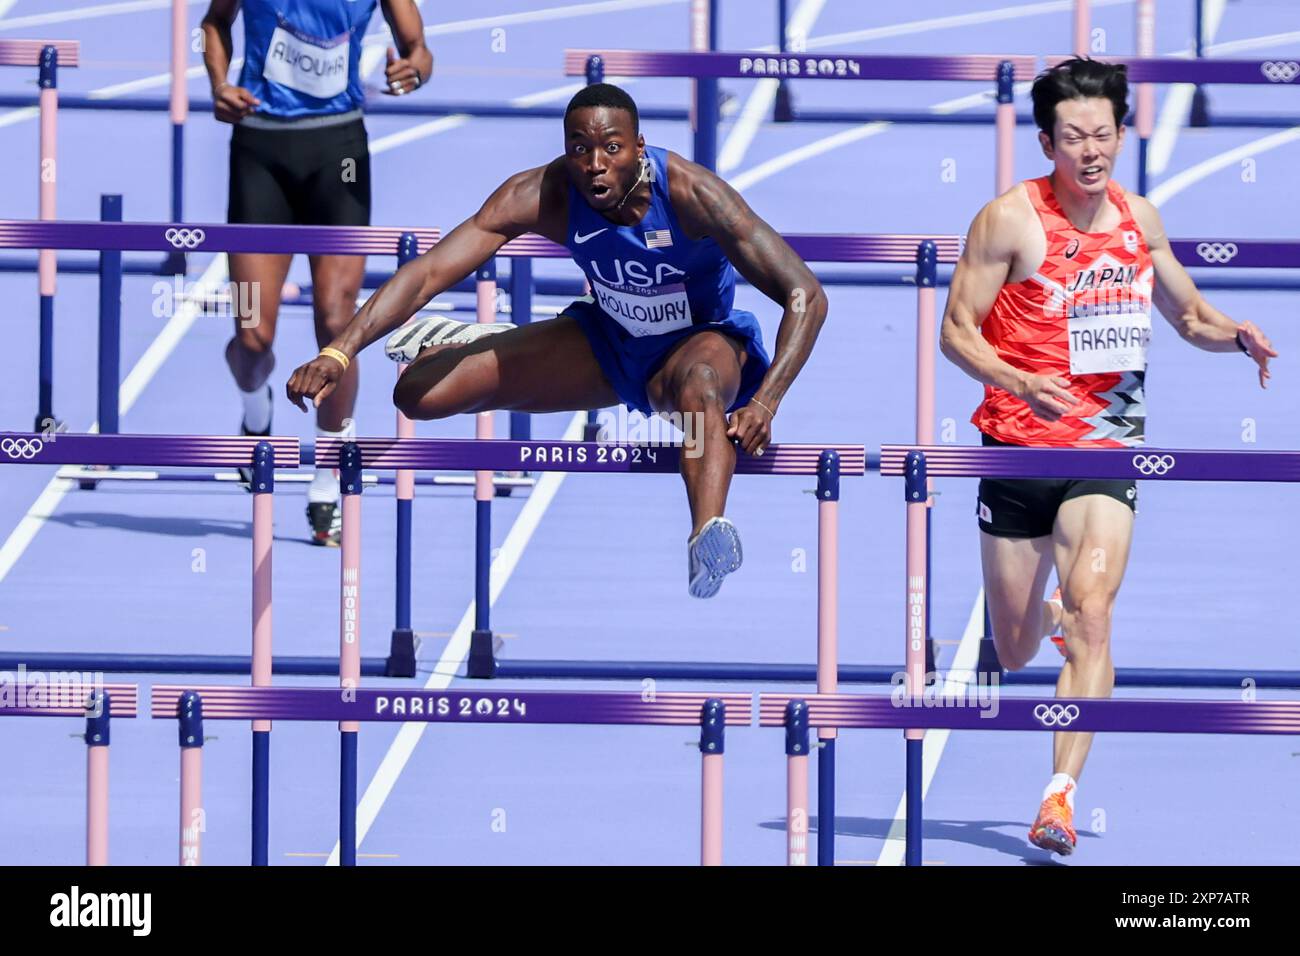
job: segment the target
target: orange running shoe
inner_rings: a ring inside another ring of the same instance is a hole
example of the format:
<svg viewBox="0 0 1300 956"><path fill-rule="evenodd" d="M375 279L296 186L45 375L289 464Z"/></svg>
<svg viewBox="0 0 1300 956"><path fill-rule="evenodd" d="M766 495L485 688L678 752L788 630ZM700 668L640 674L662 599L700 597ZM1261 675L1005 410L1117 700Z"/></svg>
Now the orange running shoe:
<svg viewBox="0 0 1300 956"><path fill-rule="evenodd" d="M1029 832L1028 839L1034 846L1066 856L1073 852L1078 838L1072 824L1073 813L1067 800L1067 795L1073 788L1074 784L1068 784L1066 789L1049 795L1040 805L1037 818Z"/></svg>
<svg viewBox="0 0 1300 956"><path fill-rule="evenodd" d="M1068 658L1068 654L1066 649L1062 630L1059 627L1050 637L1051 642L1055 645L1060 654L1064 658ZM1048 601L1063 609L1062 590L1058 584Z"/></svg>

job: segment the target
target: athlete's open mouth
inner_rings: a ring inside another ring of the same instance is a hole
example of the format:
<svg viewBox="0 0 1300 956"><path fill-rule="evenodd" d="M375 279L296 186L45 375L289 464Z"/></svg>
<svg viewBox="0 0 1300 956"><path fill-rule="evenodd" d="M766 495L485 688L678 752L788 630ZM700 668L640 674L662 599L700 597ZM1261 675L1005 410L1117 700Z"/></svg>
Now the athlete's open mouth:
<svg viewBox="0 0 1300 956"><path fill-rule="evenodd" d="M1081 171L1081 177L1088 182L1094 182L1100 178L1103 174L1103 168L1099 165L1085 166Z"/></svg>
<svg viewBox="0 0 1300 956"><path fill-rule="evenodd" d="M600 184L593 184L590 190L593 198L600 199L604 198L610 191L610 187L608 185Z"/></svg>

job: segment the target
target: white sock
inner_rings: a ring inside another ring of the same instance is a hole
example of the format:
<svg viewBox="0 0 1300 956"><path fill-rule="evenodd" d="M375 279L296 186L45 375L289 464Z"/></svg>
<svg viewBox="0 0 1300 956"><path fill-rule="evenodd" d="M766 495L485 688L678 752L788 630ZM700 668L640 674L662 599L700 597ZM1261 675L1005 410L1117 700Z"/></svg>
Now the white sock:
<svg viewBox="0 0 1300 956"><path fill-rule="evenodd" d="M272 401L270 391L264 383L252 392L240 391L244 412L243 423L248 430L255 433L265 432L270 428L272 413Z"/></svg>
<svg viewBox="0 0 1300 956"><path fill-rule="evenodd" d="M317 467L308 492L309 503L337 502L340 497L339 475L337 469ZM350 422L343 430L332 432L318 427L316 430L317 438L348 440L355 437L355 422Z"/></svg>
<svg viewBox="0 0 1300 956"><path fill-rule="evenodd" d="M1073 777L1065 773L1055 773L1044 790L1042 799L1046 799L1056 793L1064 792L1069 810L1074 811L1077 784Z"/></svg>

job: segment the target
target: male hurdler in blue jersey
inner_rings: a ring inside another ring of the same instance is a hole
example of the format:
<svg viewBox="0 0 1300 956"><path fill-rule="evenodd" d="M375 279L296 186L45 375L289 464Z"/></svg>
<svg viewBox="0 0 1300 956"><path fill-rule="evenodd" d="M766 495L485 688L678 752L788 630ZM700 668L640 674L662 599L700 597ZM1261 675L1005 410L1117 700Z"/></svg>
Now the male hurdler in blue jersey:
<svg viewBox="0 0 1300 956"><path fill-rule="evenodd" d="M672 412L703 420L698 456L680 456L693 524L688 544L689 592L709 598L742 560L737 529L723 516L738 446L759 456L771 441L772 421L787 390L808 358L827 311L821 285L798 255L719 177L671 152L644 144L633 99L617 87L601 84L585 87L570 101L564 120L565 154L549 164L511 176L468 221L388 280L319 356L294 372L287 385L289 398L305 410L304 398L326 399L343 373L346 361L411 318L425 303L469 274L511 239L532 231L566 246L591 283L591 295L568 305L556 319L520 326L472 325L437 317L400 328L388 341L389 357L411 363L393 393L396 405L413 420L498 409L542 413L607 407L621 402L644 413ZM755 316L733 308L736 271L784 309L773 358L769 361Z"/></svg>

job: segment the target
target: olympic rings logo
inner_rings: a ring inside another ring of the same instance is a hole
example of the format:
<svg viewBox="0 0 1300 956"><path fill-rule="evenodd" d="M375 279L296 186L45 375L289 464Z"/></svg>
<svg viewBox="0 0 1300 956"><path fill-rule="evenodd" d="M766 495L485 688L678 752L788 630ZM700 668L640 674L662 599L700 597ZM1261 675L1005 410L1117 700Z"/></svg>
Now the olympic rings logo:
<svg viewBox="0 0 1300 956"><path fill-rule="evenodd" d="M1039 704L1033 709L1033 715L1043 726L1050 727L1054 726L1065 727L1073 723L1081 715L1078 707L1072 704L1063 706L1058 704L1049 705Z"/></svg>
<svg viewBox="0 0 1300 956"><path fill-rule="evenodd" d="M41 439L27 439L23 438L15 439L7 438L0 441L0 452L13 459L32 459L42 451L44 443Z"/></svg>
<svg viewBox="0 0 1300 956"><path fill-rule="evenodd" d="M206 237L203 229L196 229L183 228L169 228L165 233L164 238L176 248L194 249L203 243Z"/></svg>
<svg viewBox="0 0 1300 956"><path fill-rule="evenodd" d="M1260 66L1261 72L1270 82L1281 83L1290 83L1300 75L1300 63L1293 61L1263 61Z"/></svg>
<svg viewBox="0 0 1300 956"><path fill-rule="evenodd" d="M1162 455L1158 456L1138 454L1133 456L1132 465L1143 475L1153 475L1160 476L1166 474L1176 466L1176 459L1171 455Z"/></svg>
<svg viewBox="0 0 1300 956"><path fill-rule="evenodd" d="M1223 243L1217 242L1202 242L1197 245L1196 252L1202 259L1209 263L1225 264L1235 258L1239 250L1237 244L1230 242Z"/></svg>

